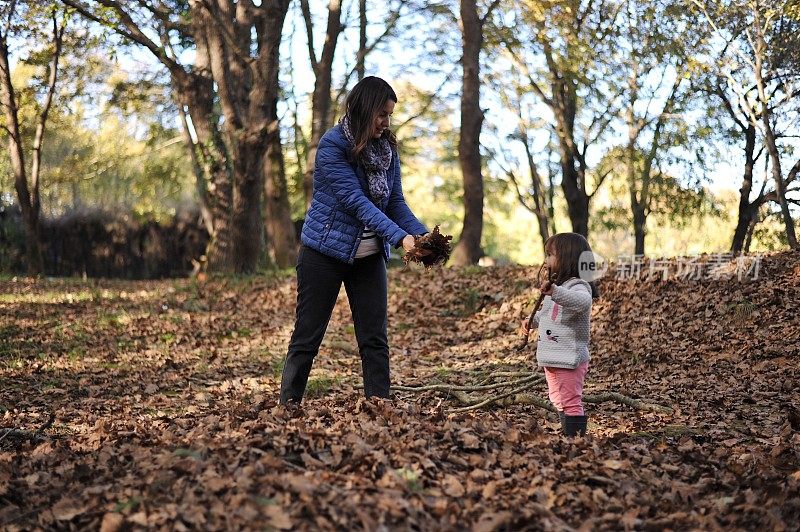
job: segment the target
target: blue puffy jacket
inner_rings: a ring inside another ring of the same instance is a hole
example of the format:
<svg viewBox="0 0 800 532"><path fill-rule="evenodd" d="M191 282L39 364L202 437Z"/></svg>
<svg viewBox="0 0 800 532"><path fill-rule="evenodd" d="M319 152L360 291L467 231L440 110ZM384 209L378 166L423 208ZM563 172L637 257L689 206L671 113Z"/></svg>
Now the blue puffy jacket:
<svg viewBox="0 0 800 532"><path fill-rule="evenodd" d="M351 147L342 130L339 124L326 132L320 141L316 157L311 205L306 215L301 234L301 243L324 254L348 263L353 262L365 225L371 228L383 240L384 258L388 261L390 244L397 246L407 234L415 235L427 232L426 228L415 216L406 204L401 187L399 156L394 152L388 175L389 196L376 205L368 196L368 187L366 175L360 166L351 165L348 160L348 153Z"/></svg>

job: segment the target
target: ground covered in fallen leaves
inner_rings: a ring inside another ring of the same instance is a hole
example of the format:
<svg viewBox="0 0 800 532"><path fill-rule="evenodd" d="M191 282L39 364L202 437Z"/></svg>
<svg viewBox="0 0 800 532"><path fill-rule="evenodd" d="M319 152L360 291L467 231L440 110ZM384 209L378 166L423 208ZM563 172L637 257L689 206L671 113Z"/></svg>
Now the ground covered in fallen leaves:
<svg viewBox="0 0 800 532"><path fill-rule="evenodd" d="M360 364L343 292L300 409L285 409L276 405L282 362L293 323L295 288L293 276L151 282L53 280L0 282L0 529L100 529L108 531L136 528L191 529L535 529L797 529L800 525L800 374L800 253L773 254L761 262L758 280L741 282L731 275L699 280L604 280L593 311L592 358L586 393L614 391L673 408L671 413L643 412L615 403L589 405L589 436L571 441L559 436L556 416L536 406L515 404L453 414L454 398L440 392L398 393L393 401L364 401L359 393ZM494 371L534 370L532 351L517 353L514 331L536 298L530 284L536 267L391 270L390 337L395 384L474 383Z"/></svg>

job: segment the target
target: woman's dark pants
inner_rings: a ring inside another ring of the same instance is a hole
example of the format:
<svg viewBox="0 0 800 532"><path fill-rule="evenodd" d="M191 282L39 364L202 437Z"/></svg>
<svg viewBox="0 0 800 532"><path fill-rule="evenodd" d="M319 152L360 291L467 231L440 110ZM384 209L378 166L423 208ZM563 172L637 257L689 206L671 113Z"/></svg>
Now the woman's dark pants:
<svg viewBox="0 0 800 532"><path fill-rule="evenodd" d="M280 403L301 402L314 358L317 354L338 296L342 283L344 283L352 314L357 342L361 358L365 396L388 397L390 388L389 367L389 350L387 336L387 279L386 264L381 252L354 261L352 265L327 256L303 245L298 258L297 273L298 289L295 326L289 346L281 380Z"/></svg>

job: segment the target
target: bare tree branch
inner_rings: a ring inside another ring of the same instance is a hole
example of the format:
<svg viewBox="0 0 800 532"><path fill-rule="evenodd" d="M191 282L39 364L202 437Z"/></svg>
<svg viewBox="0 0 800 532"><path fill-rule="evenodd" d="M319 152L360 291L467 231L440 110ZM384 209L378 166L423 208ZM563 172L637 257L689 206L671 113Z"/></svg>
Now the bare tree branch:
<svg viewBox="0 0 800 532"><path fill-rule="evenodd" d="M8 15L4 30L0 35L0 39L5 37L9 34L13 18L16 8L16 0L11 0L11 1L8 7Z"/></svg>
<svg viewBox="0 0 800 532"><path fill-rule="evenodd" d="M719 83L716 83L713 92L720 98L729 115L739 127L743 131L747 131L747 126L740 120L733 107L730 101L725 92Z"/></svg>
<svg viewBox="0 0 800 532"><path fill-rule="evenodd" d="M50 68L47 91L37 123L32 150L31 190L33 207L38 210L39 198L39 183L42 146L47 118L51 107L58 77L58 69L64 33L66 26L66 19L59 29L58 12L54 9L51 16L53 25L53 41L54 49Z"/></svg>
<svg viewBox="0 0 800 532"><path fill-rule="evenodd" d="M114 10L119 17L123 26L97 15L87 6L78 0L61 0L64 4L73 8L84 17L111 29L118 34L132 42L139 44L146 48L169 69L174 72L180 71L185 74L183 67L169 57L163 47L159 46L146 36L131 17L116 1L108 0L96 0L101 4Z"/></svg>
<svg viewBox="0 0 800 532"><path fill-rule="evenodd" d="M507 41L503 41L506 45L504 48L504 52L508 54L516 65L521 69L537 96L549 107L554 107L554 103L552 99L546 95L532 75L526 62L521 59L514 51L513 44Z"/></svg>
<svg viewBox="0 0 800 532"><path fill-rule="evenodd" d="M601 174L597 181L595 186L595 190L588 195L590 201L596 194L600 189L603 183L603 182L614 172L610 169Z"/></svg>
<svg viewBox="0 0 800 532"><path fill-rule="evenodd" d="M318 62L314 46L313 23L311 16L308 0L300 0L301 9L305 23L307 35L307 43L309 51L309 55L312 68L316 73Z"/></svg>
<svg viewBox="0 0 800 532"><path fill-rule="evenodd" d="M501 1L502 0L494 0L488 7L486 12L483 17L480 18L480 24L482 27L491 15L493 11L497 8Z"/></svg>
<svg viewBox="0 0 800 532"><path fill-rule="evenodd" d="M515 191L519 202L525 209L532 213L536 214L536 210L535 207L531 206L525 201L525 197L522 193L521 188L518 182L514 173L512 169L506 169L505 172L511 182L514 186Z"/></svg>
<svg viewBox="0 0 800 532"><path fill-rule="evenodd" d="M188 25L175 20L169 16L173 13L160 2L156 5L145 0L137 0L138 5L150 12L154 18L158 19L164 28L168 30L175 30L186 35L191 34L191 27Z"/></svg>
<svg viewBox="0 0 800 532"><path fill-rule="evenodd" d="M243 61L246 65L252 69L256 59L252 57L249 51L242 48L235 35L232 34L230 30L231 22L224 19L218 7L208 0L201 0L207 11L217 23L213 29L220 33L225 41L225 45L229 47L234 54L235 57ZM256 72L254 68L252 71L255 76ZM246 29L249 31L249 27Z"/></svg>
<svg viewBox="0 0 800 532"><path fill-rule="evenodd" d="M336 96L335 101L339 103L346 93L351 77L357 72L359 61L364 61L367 55L374 51L381 42L390 35L401 18L401 10L410 0L401 0L396 8L390 14L387 20L384 31L362 50L360 48L357 54L354 68L349 69L344 79ZM412 10L412 14L420 10Z"/></svg>
<svg viewBox="0 0 800 532"><path fill-rule="evenodd" d="M411 115L394 129L395 134L403 128L425 114L430 108L435 100L437 95L442 91L444 86L450 81L454 73L458 70L459 66L456 66L447 74L436 90L432 92L430 96L425 103L415 114Z"/></svg>
<svg viewBox="0 0 800 532"><path fill-rule="evenodd" d="M594 7L594 0L589 0L587 3L585 8L582 13L580 11L576 12L576 25L575 23L576 32L579 32L583 24L586 19L591 14Z"/></svg>

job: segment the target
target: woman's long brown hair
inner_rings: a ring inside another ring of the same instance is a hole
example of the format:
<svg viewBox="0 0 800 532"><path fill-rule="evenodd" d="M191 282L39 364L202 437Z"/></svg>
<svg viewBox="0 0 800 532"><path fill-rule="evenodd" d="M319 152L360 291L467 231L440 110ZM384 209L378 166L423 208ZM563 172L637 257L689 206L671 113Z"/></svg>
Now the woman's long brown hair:
<svg viewBox="0 0 800 532"><path fill-rule="evenodd" d="M375 119L389 100L397 103L398 100L396 94L390 85L382 79L374 76L367 76L356 84L347 96L345 103L345 112L350 124L350 129L354 138L354 144L351 154L353 161L359 161L364 150L373 138L373 129ZM396 146L396 137L390 129L386 129L381 137L388 140L392 146Z"/></svg>
<svg viewBox="0 0 800 532"><path fill-rule="evenodd" d="M560 285L572 278L580 278L580 257L582 253L592 251L590 246L585 237L577 233L558 233L548 238L545 244L545 252L554 254L556 258L556 262L555 267L551 268L551 272L554 284ZM590 282L593 298L598 297L599 293L595 282Z"/></svg>

